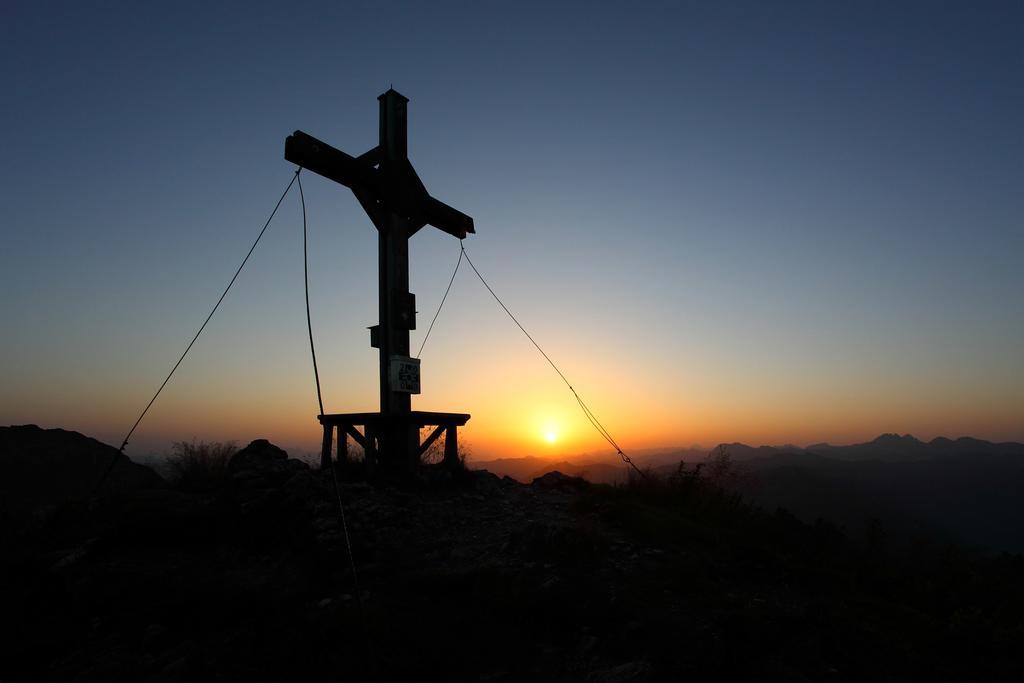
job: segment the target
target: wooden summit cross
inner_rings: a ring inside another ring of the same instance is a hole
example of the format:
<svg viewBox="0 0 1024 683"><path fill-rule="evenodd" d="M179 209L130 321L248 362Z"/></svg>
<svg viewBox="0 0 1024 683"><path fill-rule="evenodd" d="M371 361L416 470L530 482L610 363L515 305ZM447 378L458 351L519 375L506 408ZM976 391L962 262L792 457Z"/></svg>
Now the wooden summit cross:
<svg viewBox="0 0 1024 683"><path fill-rule="evenodd" d="M392 89L379 96L379 145L355 158L298 130L286 139L284 159L350 188L378 231L379 324L371 327L371 345L379 349L380 413L324 414L317 416L324 429L321 465L329 465L335 427L338 434L338 460L347 457L347 441L350 436L364 448L367 465L416 462L444 431L445 435L444 462L452 464L457 461L457 427L468 422L469 414L411 411L411 394L420 393L419 360L410 357L409 331L415 328L415 296L409 292L409 237L428 224L461 239L475 232L472 218L430 196L407 158L407 98ZM428 426L436 427L421 445L419 429Z"/></svg>

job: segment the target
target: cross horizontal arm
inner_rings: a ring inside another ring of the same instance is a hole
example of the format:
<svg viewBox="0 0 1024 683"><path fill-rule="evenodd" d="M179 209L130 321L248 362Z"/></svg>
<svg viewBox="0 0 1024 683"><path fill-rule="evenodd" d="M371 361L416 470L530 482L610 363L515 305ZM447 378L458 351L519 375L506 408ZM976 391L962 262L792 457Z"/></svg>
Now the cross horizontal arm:
<svg viewBox="0 0 1024 683"><path fill-rule="evenodd" d="M399 212L410 221L410 234L426 223L460 239L475 232L473 218L430 196L409 162L404 159L387 168L375 166L382 163L381 148L377 147L357 157L353 157L301 131L296 131L286 138L285 159L308 170L352 189L360 203L379 229L380 209L388 208Z"/></svg>
<svg viewBox="0 0 1024 683"><path fill-rule="evenodd" d="M473 219L468 216L430 196L415 170L409 161L405 160L399 172L405 189L405 194L412 198L412 208L410 218L414 221L410 231L413 233L425 224L429 224L460 239L464 239L468 233L475 233Z"/></svg>
<svg viewBox="0 0 1024 683"><path fill-rule="evenodd" d="M358 187L369 189L375 193L379 191L379 182L378 173L368 161L361 161L301 131L296 131L286 138L285 151L285 159L317 174L354 189Z"/></svg>
<svg viewBox="0 0 1024 683"><path fill-rule="evenodd" d="M428 196L421 206L421 217L424 222L452 235L464 240L468 233L475 233L474 222L471 217L432 197Z"/></svg>

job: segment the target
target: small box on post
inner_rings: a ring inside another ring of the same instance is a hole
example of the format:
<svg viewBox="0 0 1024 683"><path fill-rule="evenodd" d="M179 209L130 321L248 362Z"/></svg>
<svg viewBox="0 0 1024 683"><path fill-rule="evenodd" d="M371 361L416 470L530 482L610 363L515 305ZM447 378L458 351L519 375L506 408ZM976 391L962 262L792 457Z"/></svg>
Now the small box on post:
<svg viewBox="0 0 1024 683"><path fill-rule="evenodd" d="M396 290L392 290L391 294L392 300L392 308L394 312L394 322L400 329L409 330L416 330L415 294L406 291Z"/></svg>
<svg viewBox="0 0 1024 683"><path fill-rule="evenodd" d="M420 382L420 359L397 355L390 358L390 387L391 391L415 394L421 393Z"/></svg>

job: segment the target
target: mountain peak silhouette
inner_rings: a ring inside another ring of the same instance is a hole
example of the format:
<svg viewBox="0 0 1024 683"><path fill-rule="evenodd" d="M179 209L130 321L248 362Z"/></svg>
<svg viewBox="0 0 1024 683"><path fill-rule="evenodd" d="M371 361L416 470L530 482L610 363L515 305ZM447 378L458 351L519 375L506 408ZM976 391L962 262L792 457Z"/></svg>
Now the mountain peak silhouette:
<svg viewBox="0 0 1024 683"><path fill-rule="evenodd" d="M871 443L881 445L895 445L918 444L924 443L908 433L901 436L896 433L884 433L874 439Z"/></svg>

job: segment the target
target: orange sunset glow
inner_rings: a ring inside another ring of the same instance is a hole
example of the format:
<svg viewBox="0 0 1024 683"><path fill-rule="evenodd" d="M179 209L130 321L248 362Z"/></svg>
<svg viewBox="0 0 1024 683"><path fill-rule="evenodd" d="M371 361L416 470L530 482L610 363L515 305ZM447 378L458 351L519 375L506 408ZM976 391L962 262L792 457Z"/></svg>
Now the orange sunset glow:
<svg viewBox="0 0 1024 683"><path fill-rule="evenodd" d="M699 351L666 367L639 354L615 355L615 349L596 345L573 355L570 335L553 328L549 354L565 356L564 370L597 417L625 450L734 441L753 443L853 443L890 431L911 432L920 438L981 432L994 439L1013 439L1019 426L1017 387L998 383L981 393L955 376L933 377L918 383L882 372L793 376L787 363L761 368L730 368L727 358ZM574 398L552 369L496 310L478 318L482 342L466 352L446 356L441 349L423 354L423 395L414 399L415 409L440 410L466 405L472 415L463 440L474 457L571 457L585 453L613 453L583 415ZM183 438L246 440L255 434L314 453L319 437L315 402L301 336L293 333L287 343L253 337L254 329L245 326L223 329L162 396L135 440L140 451ZM41 410L69 415L67 426L103 435L112 443L145 390L123 381L96 386L89 372L67 383L63 395L27 395L6 409L13 422L37 421ZM345 412L373 409L377 400L372 351L358 348L363 336L358 330L345 355L341 345L328 345L320 352L326 411ZM493 353L504 346L501 365L492 364ZM438 332L437 347L445 343L443 330ZM245 345L242 355L232 350Z"/></svg>

